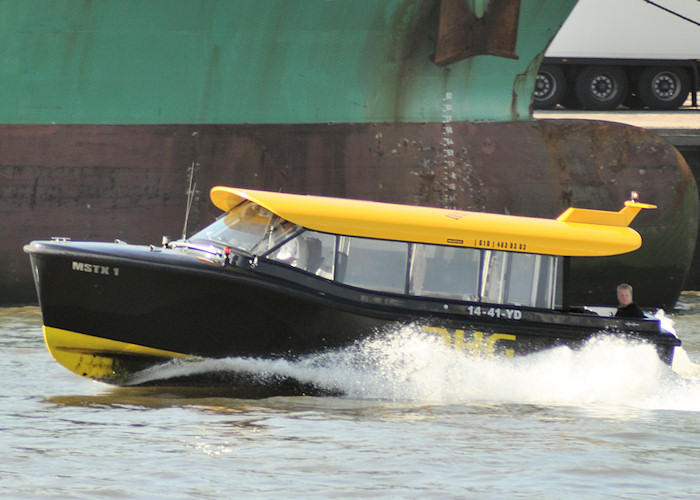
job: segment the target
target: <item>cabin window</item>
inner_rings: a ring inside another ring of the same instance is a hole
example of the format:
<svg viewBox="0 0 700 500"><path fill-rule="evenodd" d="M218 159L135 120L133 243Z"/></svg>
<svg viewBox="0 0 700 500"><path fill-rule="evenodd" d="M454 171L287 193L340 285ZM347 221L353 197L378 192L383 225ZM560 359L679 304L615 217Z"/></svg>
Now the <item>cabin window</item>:
<svg viewBox="0 0 700 500"><path fill-rule="evenodd" d="M408 243L382 240L340 236L339 241L336 269L336 280L349 285L372 290L401 293L405 292L407 262L408 258Z"/></svg>
<svg viewBox="0 0 700 500"><path fill-rule="evenodd" d="M539 276L537 282L536 300L535 305L539 307L544 307L553 308L556 306L561 306L562 297L563 263L563 259L558 257L550 256L540 256L542 260L538 270Z"/></svg>
<svg viewBox="0 0 700 500"><path fill-rule="evenodd" d="M538 278L539 274L536 270L540 263L540 255L528 254L518 254L514 253L509 255L510 265L510 271L507 276L505 302L520 305L536 305Z"/></svg>
<svg viewBox="0 0 700 500"><path fill-rule="evenodd" d="M424 244L414 244L411 256L408 293L414 295L503 304L552 308L560 301L560 288L559 283L562 277L560 259L551 256Z"/></svg>
<svg viewBox="0 0 700 500"><path fill-rule="evenodd" d="M329 234L312 231L304 231L288 241L271 253L270 258L324 278L332 279L334 271L336 236Z"/></svg>
<svg viewBox="0 0 700 500"><path fill-rule="evenodd" d="M553 256L493 251L484 251L484 264L482 268L482 286L481 295L483 300L487 302L549 308L553 308L556 302L557 282L560 276L558 268L559 260Z"/></svg>
<svg viewBox="0 0 700 500"><path fill-rule="evenodd" d="M504 289L507 265L507 253L498 251L484 251L484 260L482 270L482 285L480 295L483 301L494 303L504 303Z"/></svg>
<svg viewBox="0 0 700 500"><path fill-rule="evenodd" d="M423 244L414 244L411 262L409 294L467 300L477 300L479 291L479 272L481 256L480 250L471 248L443 246Z"/></svg>
<svg viewBox="0 0 700 500"><path fill-rule="evenodd" d="M249 202L244 202L235 207L213 223L191 237L190 240L204 240L219 243L223 245L257 254L263 253L278 244L299 229L297 226L273 214L259 205Z"/></svg>

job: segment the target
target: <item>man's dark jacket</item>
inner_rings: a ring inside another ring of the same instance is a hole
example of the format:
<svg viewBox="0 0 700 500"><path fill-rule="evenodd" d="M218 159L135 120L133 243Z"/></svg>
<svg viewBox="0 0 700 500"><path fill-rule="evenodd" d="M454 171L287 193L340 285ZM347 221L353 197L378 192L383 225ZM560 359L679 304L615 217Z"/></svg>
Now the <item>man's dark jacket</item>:
<svg viewBox="0 0 700 500"><path fill-rule="evenodd" d="M619 307L617 312L615 316L617 317L636 318L645 318L643 311L633 302L628 305L624 307Z"/></svg>

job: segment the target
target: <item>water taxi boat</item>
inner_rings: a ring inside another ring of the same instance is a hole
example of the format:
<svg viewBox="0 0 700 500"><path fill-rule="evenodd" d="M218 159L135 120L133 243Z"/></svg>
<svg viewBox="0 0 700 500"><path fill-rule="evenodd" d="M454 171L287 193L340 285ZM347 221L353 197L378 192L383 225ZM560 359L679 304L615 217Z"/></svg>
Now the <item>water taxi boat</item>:
<svg viewBox="0 0 700 500"><path fill-rule="evenodd" d="M57 362L79 375L116 385L137 384L138 373L175 359L195 360L232 357L297 359L308 354L337 349L407 324L477 356L516 356L561 345L574 348L599 335L614 335L654 345L662 361L670 364L679 339L661 328L658 320L600 316L569 303L568 262L572 256L598 257L631 252L641 246L641 236L628 225L642 209L656 207L630 199L619 212L570 208L553 220L214 186L210 193L213 204L224 212L219 219L190 237L156 246L71 241L65 238L31 242L24 250L29 253L42 312L46 344Z"/></svg>

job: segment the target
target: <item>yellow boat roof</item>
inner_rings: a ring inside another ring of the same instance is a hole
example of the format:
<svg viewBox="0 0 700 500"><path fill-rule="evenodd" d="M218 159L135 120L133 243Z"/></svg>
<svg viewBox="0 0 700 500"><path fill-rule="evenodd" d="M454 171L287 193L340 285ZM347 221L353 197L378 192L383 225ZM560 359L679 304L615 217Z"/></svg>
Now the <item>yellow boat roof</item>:
<svg viewBox="0 0 700 500"><path fill-rule="evenodd" d="M653 205L630 201L618 212L585 209L569 208L556 219L548 219L485 213L307 195L302 195L218 186L211 189L211 200L220 210L229 211L246 199L293 223L312 230L343 235L382 239L565 256L606 256L631 252L641 246L641 236L629 224L642 208L657 208Z"/></svg>

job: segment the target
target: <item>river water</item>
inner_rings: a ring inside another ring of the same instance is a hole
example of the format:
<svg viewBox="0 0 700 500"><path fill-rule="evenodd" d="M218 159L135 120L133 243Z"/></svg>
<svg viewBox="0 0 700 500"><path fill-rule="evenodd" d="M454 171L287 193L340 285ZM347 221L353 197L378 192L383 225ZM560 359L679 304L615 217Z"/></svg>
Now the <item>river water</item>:
<svg viewBox="0 0 700 500"><path fill-rule="evenodd" d="M0 309L0 496L12 498L216 498L224 497L381 498L700 498L700 295L687 291L669 317L683 343L672 369L661 364L649 347L603 340L576 352L563 348L515 360L472 360L429 342L400 336L336 354L322 362L281 363L226 360L228 370L248 362L247 368L294 375L316 384L341 386L349 395L341 397L278 397L256 400L231 398L220 392L159 388L114 388L80 378L53 362L42 341L40 312L34 307ZM360 356L371 358L371 364L357 364Z"/></svg>

